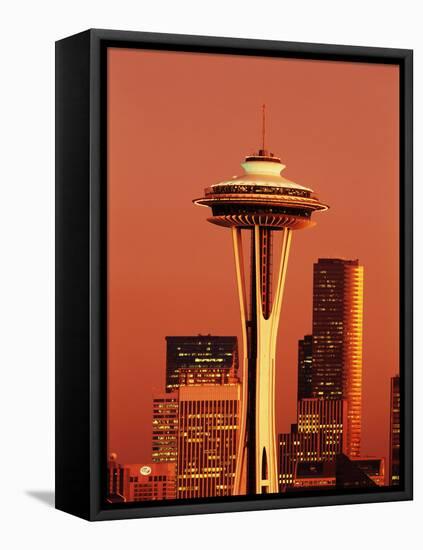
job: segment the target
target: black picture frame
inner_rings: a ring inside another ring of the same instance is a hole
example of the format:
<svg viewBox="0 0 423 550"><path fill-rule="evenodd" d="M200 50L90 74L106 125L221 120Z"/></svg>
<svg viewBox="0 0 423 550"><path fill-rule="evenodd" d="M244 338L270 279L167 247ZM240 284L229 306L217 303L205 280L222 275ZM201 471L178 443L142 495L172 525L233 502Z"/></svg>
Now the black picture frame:
<svg viewBox="0 0 423 550"><path fill-rule="evenodd" d="M413 50L317 44L92 29L56 42L56 435L56 508L88 520L99 520L331 505L408 500L412 499L412 434L413 430L412 361L412 173L413 151L412 105L413 83ZM110 506L105 505L106 453L106 325L107 314L106 291L107 228L106 209L106 53L108 47L116 47L261 56L390 64L398 64L400 71L400 357L401 403L401 484L398 488L382 487L376 492L363 490L350 492L286 496L274 495L223 498L202 502L179 501L168 504L164 501Z"/></svg>

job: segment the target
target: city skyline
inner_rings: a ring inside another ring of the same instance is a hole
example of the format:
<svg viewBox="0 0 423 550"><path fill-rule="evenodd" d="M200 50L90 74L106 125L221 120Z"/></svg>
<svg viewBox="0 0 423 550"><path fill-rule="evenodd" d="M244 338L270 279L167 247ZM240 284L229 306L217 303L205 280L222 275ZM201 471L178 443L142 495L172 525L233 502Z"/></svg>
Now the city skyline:
<svg viewBox="0 0 423 550"><path fill-rule="evenodd" d="M183 387L185 392L190 386L199 387L221 386L231 384L242 386L238 377L238 342L236 337L221 335L198 335L165 336L166 347L165 388L153 398L152 407L153 428L152 433L152 450L151 461L159 463L177 462L178 430L178 411L174 404L179 403L179 390ZM298 341L297 382L297 424L291 424L291 434L278 433L278 464L281 465L280 445L282 441L301 441L301 435L307 431L304 427L308 421L301 421L301 412L311 405L311 416L323 414L317 411L329 404L333 398L334 409L332 413L326 413L324 424L337 426L341 423L349 426L347 400L347 390L343 383L346 379L341 375L339 383L329 382L330 394L322 396L325 392L317 391L321 384L319 374L319 361L316 366L313 357L313 335L306 335ZM389 466L387 485L393 474L398 477L399 465L398 459L399 437L399 376L395 375L390 381L390 451L381 460ZM330 281L330 267L335 266L335 278L339 278L337 267L358 269L360 282L359 287L363 289L363 272L358 260L348 260L336 258L323 258L314 263L313 307L314 315L319 299L318 295L322 293L321 276L318 269L323 266L326 279ZM350 457L360 459L360 453L353 450L347 440L335 444L334 451L315 455L315 459L344 453ZM330 364L324 368L326 377L332 378ZM345 311L344 303L342 299L340 311ZM216 361L226 362L216 368ZM283 475L279 469L279 485ZM175 368L177 360L181 361L179 368ZM357 301L362 305L362 297L358 296ZM318 352L322 354L322 346L320 342ZM313 322L313 330L320 323ZM158 428L165 431L157 431L156 424L161 424ZM162 436L162 441L158 443L158 435ZM393 484L399 484L396 477ZM333 343L329 338L330 348ZM343 288L345 281L341 278ZM173 421L173 427L168 427ZM170 383L174 379L179 381ZM392 459L394 452L396 458Z"/></svg>
<svg viewBox="0 0 423 550"><path fill-rule="evenodd" d="M247 64L235 56L221 57L153 52L109 51L109 118L112 129L109 138L109 433L110 451L116 451L124 464L151 463L151 405L153 396L165 391L164 335L235 335L241 342L232 255L226 232L205 226L203 212L194 212L190 201L204 187L237 170L238 161L245 151L253 151L260 133L259 107L265 100L269 111L269 144L288 163L287 176L314 189L332 206L330 211L308 235L295 235L293 245L298 253L290 258L282 316L278 344L276 387L277 433L288 433L296 415L298 341L311 332L312 309L312 264L319 258L359 258L366 269L363 354L363 421L361 439L362 453L388 457L389 440L389 379L398 371L398 273L398 264L397 165L397 71L391 67L320 63L294 60L250 59L247 66L257 74L259 83L252 82L241 103L232 83L241 78ZM164 108L166 82L160 88L161 75L173 75L176 64L179 71L196 71L207 90L203 96L178 78L174 91L184 116ZM292 86L277 92L271 83L276 69L282 71ZM315 104L308 103L305 87L317 90ZM137 130L147 126L155 129L147 138ZM224 94L218 84L224 78L229 83ZM316 133L323 127L326 140L316 139ZM358 196L361 202L355 212L353 205ZM381 351L378 345L387 341L387 347ZM150 75L141 81L138 74ZM383 98L376 92L383 88ZM160 204L155 201L160 191Z"/></svg>
<svg viewBox="0 0 423 550"><path fill-rule="evenodd" d="M179 384L170 386L166 382L167 392L153 399L152 408L153 431L152 452L153 464L118 464L116 454L112 452L109 462L109 502L144 501L152 499L203 498L234 495L235 458L240 429L240 411L241 383L234 370L231 377L216 376L215 362L223 362L225 356L231 356L230 364L237 363L238 351L237 341L230 337L199 334L195 336L167 336L166 381L178 365L180 371L186 368L185 361L192 376L188 378L179 373ZM361 456L348 436L349 427L348 384L336 384L337 373L333 363L328 363L327 374L322 385L321 361L313 362L313 338L299 340L298 371L298 398L297 423L291 425L291 433L278 434L278 492L320 489L373 487L398 484L399 414L398 376L391 378L391 454L396 452L394 461L390 460L389 476L385 477L386 457ZM351 296L344 277L339 277L339 268L361 267L357 261L324 258L314 264L315 277L313 304L321 306L326 285L336 297L338 285L342 290L342 295L338 295L340 303L330 298L330 319L336 318L336 310L351 306ZM322 354L319 323L313 323L317 353ZM304 358L315 367L308 368L305 376L309 382L306 394L302 383ZM339 327L335 321L328 344L333 348L333 338L339 338ZM313 396L317 390L327 385L328 395ZM348 368L349 356L347 352L346 371L355 381L356 373ZM320 270L323 264L325 279L323 284ZM308 346L305 354L301 349L304 343ZM363 286L362 270L361 275L361 290ZM318 373L317 382L313 368Z"/></svg>
<svg viewBox="0 0 423 550"><path fill-rule="evenodd" d="M363 269L358 260L323 258L313 263L313 333L298 341L297 415L289 433L278 433L277 438L277 489L271 492L285 493L295 490L328 490L332 488L367 488L399 484L400 461L399 376L391 377L390 408L390 456L377 456L360 454L361 400L361 366ZM166 336L166 392L154 397L152 403L152 464L118 464L116 452L109 455L109 502L189 498L202 498L237 495L236 467L242 442L242 409L243 381L238 376L238 342L234 336L199 335Z"/></svg>

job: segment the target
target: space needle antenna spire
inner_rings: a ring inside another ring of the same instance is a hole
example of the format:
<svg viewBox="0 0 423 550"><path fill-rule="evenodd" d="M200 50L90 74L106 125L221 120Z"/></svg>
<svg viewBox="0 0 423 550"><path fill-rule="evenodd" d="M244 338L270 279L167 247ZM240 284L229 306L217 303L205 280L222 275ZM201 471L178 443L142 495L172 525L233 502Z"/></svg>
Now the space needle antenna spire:
<svg viewBox="0 0 423 550"><path fill-rule="evenodd" d="M265 141L266 121L266 105L264 104L262 104L262 150L264 155L265 147Z"/></svg>

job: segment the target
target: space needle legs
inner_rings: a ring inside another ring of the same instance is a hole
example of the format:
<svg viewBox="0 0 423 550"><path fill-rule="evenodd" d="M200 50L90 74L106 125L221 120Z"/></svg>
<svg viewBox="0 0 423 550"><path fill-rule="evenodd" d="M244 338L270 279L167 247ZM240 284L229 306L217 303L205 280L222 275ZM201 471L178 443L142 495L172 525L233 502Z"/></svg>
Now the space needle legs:
<svg viewBox="0 0 423 550"><path fill-rule="evenodd" d="M256 225L251 230L251 274L249 284L250 303L248 308L242 236L240 227L232 227L232 233L242 330L242 357L243 391L240 415L240 424L234 490L234 495L273 493L278 492L278 481L275 418L275 359L278 328L291 239L291 229L281 228L282 236L281 252L273 299L271 294L273 234L273 229Z"/></svg>

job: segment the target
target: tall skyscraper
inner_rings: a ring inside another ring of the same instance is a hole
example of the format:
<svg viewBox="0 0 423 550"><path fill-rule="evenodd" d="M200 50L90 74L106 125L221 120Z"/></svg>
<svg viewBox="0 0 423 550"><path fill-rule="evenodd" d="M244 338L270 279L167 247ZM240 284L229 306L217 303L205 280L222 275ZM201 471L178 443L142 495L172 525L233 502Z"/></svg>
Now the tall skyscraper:
<svg viewBox="0 0 423 550"><path fill-rule="evenodd" d="M223 384L228 383L230 378L237 374L238 366L238 356L237 337L231 336L196 335L198 336L166 336L167 345L166 366L166 391L171 392L178 388L180 384L186 385L191 383L196 384Z"/></svg>
<svg viewBox="0 0 423 550"><path fill-rule="evenodd" d="M160 462L176 462L177 458L177 443L178 421L178 398L177 393L168 393L155 397L153 401L152 440L152 461L157 463Z"/></svg>
<svg viewBox="0 0 423 550"><path fill-rule="evenodd" d="M298 341L298 400L309 398L313 397L312 374L312 345L313 339L312 335L305 335L303 339Z"/></svg>
<svg viewBox="0 0 423 550"><path fill-rule="evenodd" d="M178 498L193 498L231 495L233 491L236 461L237 438L239 427L240 403L240 383L220 386L212 385L184 386L179 387L179 414L177 476L177 490Z"/></svg>
<svg viewBox="0 0 423 550"><path fill-rule="evenodd" d="M329 400L345 399L348 405L347 424L346 454L351 457L360 456L361 432L362 369L363 291L363 268L357 260L330 259L318 259L314 267L313 292L313 332L312 385L313 397Z"/></svg>
<svg viewBox="0 0 423 550"><path fill-rule="evenodd" d="M198 205L210 207L213 215L207 221L231 229L234 250L243 337L243 382L242 417L235 487L235 494L250 494L273 493L278 491L276 434L275 429L275 362L277 334L292 231L313 225L311 218L313 212L327 209L310 190L280 176L285 165L271 153L264 149L264 114L263 110L263 138L262 147L257 154L247 157L242 165L245 174L205 188L205 197L193 201ZM243 236L250 236L250 266L249 289L245 288L247 279L244 269ZM272 275L274 231L280 231L280 257L276 278Z"/></svg>
<svg viewBox="0 0 423 550"><path fill-rule="evenodd" d="M400 481L400 377L397 375L391 378L390 403L390 456L389 479L390 485L399 485Z"/></svg>

